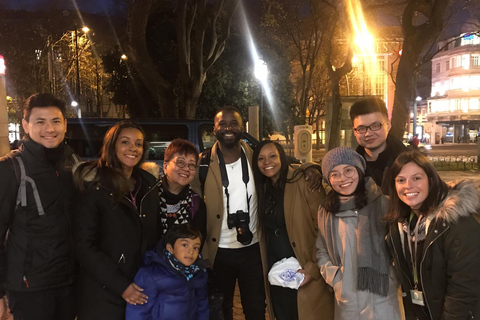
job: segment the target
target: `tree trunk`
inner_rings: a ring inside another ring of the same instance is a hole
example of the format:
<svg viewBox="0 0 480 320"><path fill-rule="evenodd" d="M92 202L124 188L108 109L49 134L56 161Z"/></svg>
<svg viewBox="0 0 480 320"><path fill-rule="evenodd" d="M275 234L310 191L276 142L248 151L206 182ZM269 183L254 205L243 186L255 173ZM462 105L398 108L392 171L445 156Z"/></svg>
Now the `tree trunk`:
<svg viewBox="0 0 480 320"><path fill-rule="evenodd" d="M402 25L404 36L404 40L402 52L397 73L392 119L392 128L390 132L392 135L401 140L403 137L406 125L409 121L409 107L408 103L413 96L412 94L415 84L416 73L421 62L421 56L425 49L433 42L444 29L444 16L449 0L434 0L430 1L414 0L409 0L404 10L402 20ZM426 21L422 24L417 24L420 13Z"/></svg>
<svg viewBox="0 0 480 320"><path fill-rule="evenodd" d="M340 146L341 134L342 105L341 101L339 83L339 79L336 71L331 70L330 74L331 88L332 117L329 140L326 149L328 151L336 147Z"/></svg>

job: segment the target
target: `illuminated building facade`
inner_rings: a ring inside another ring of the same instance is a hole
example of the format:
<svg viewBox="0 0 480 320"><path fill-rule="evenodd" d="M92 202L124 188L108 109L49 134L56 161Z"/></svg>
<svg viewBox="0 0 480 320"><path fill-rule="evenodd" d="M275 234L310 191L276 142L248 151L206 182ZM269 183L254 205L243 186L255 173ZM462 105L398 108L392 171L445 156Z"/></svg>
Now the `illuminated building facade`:
<svg viewBox="0 0 480 320"><path fill-rule="evenodd" d="M395 87L394 80L397 72L403 41L402 35L400 27L384 27L382 28L376 28L377 34L373 36L371 41L366 48L357 44L355 47L354 56L352 62L352 71L343 78L340 85L342 104L341 141L341 146L355 147L357 143L353 133L352 124L349 115L349 111L352 104L361 99L374 96L378 97L384 100L387 106L390 120L391 118L394 99ZM328 140L328 132L322 131L331 123L332 108L331 103L327 102L325 109L325 121L321 125L321 131L322 144Z"/></svg>
<svg viewBox="0 0 480 320"><path fill-rule="evenodd" d="M456 142L474 142L479 133L480 123L480 37L478 33L465 33L438 43L439 52L432 60L432 84L431 95L427 100L428 106L427 119L430 123L431 130L432 144Z"/></svg>

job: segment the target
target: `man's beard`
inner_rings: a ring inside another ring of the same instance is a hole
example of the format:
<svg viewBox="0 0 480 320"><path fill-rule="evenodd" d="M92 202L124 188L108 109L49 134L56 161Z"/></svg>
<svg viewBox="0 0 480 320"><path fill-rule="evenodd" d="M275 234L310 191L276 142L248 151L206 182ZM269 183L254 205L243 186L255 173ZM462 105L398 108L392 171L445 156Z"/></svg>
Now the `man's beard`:
<svg viewBox="0 0 480 320"><path fill-rule="evenodd" d="M217 132L215 135L222 147L228 148L232 148L238 145L240 140L241 140L242 135L241 132L228 132L234 135L233 139L231 139L225 140L224 135L222 132Z"/></svg>

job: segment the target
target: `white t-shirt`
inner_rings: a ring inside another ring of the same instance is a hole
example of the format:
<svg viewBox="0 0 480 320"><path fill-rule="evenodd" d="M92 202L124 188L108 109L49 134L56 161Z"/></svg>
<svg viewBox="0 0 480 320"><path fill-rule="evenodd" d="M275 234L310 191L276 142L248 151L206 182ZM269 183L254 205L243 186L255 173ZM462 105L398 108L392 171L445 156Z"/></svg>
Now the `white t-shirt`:
<svg viewBox="0 0 480 320"><path fill-rule="evenodd" d="M235 162L230 164L226 164L226 169L229 182L228 190L229 194L229 205L230 213L235 213L239 210L243 210L244 212L248 212L247 199L247 195L242 175L242 168L241 157ZM236 249L246 247L237 240L237 232L235 227L231 229L228 228L227 219L227 198L225 194L225 188L223 188L223 212L224 212L219 242L219 247L224 248ZM248 196L250 199L250 211L249 215L250 219L249 228L253 235L252 241L249 246L258 242L257 233L257 198L253 176L253 173L249 162L247 161L248 166L249 180L247 185L248 191Z"/></svg>

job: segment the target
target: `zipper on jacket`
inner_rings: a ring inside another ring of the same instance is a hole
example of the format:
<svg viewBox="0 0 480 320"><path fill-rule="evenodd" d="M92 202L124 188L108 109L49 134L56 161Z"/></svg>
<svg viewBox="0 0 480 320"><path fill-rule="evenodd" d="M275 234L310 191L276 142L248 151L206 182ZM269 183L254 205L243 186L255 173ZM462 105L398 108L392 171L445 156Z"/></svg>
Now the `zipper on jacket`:
<svg viewBox="0 0 480 320"><path fill-rule="evenodd" d="M122 253L117 263L118 265L121 261L122 262L125 264L126 262L125 255Z"/></svg>
<svg viewBox="0 0 480 320"><path fill-rule="evenodd" d="M23 276L23 280L26 285L27 288L29 288L29 284L27 280L26 276Z"/></svg>
<svg viewBox="0 0 480 320"><path fill-rule="evenodd" d="M413 284L407 273L402 269L400 265L397 267L400 268L400 269L404 275L408 280L411 287L413 288ZM390 242L392 243L392 247L395 252L396 256L399 257L398 259L400 259L400 257L396 249L393 239L393 237L390 237ZM395 263L395 260L394 261Z"/></svg>
<svg viewBox="0 0 480 320"><path fill-rule="evenodd" d="M154 190L157 186L161 185L161 180L158 180L157 183L156 183L152 186L150 188L141 199L139 203L139 205L137 209L138 210L138 214L141 215L142 209L143 200L147 197L147 195Z"/></svg>
<svg viewBox="0 0 480 320"><path fill-rule="evenodd" d="M430 307L429 307L424 285L423 282L422 269L423 262L426 256L426 253L430 246L444 233L450 228L448 227L447 227L430 242L425 248L423 254L423 256L420 262L420 281L422 285L422 288L423 294L425 298L425 302L431 319L433 319L433 318Z"/></svg>

